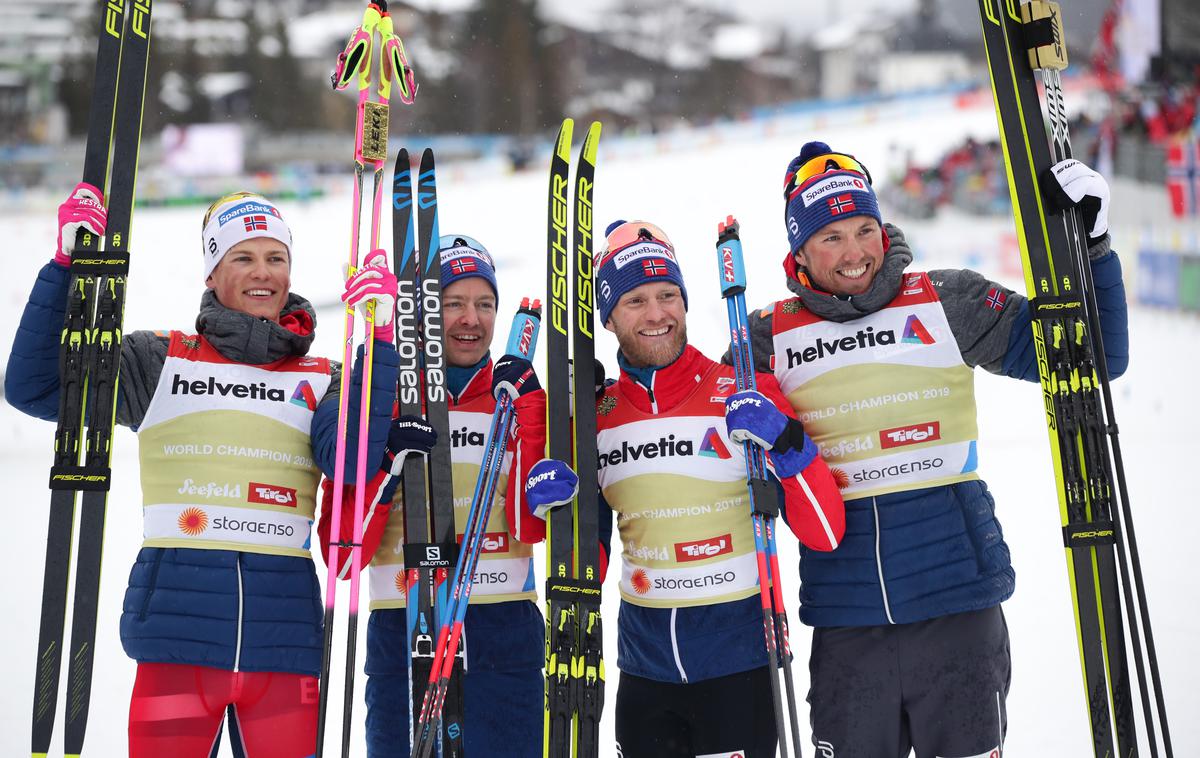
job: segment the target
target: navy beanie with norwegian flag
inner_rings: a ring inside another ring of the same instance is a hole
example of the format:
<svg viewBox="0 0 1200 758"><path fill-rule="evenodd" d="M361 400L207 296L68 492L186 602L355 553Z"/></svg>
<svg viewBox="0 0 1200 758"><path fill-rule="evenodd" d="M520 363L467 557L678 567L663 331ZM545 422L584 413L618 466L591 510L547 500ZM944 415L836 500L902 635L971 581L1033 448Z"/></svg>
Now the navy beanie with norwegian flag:
<svg viewBox="0 0 1200 758"><path fill-rule="evenodd" d="M876 196L867 177L855 171L834 168L819 174L790 189L786 198L785 219L791 252L795 253L819 230L832 222L855 216L871 216L883 225ZM835 152L824 142L807 142L802 148L801 153L790 162L787 171L788 176L812 159Z"/></svg>
<svg viewBox="0 0 1200 758"><path fill-rule="evenodd" d="M597 257L595 264L596 295L599 306L600 323L605 325L622 295L642 285L657 281L670 281L680 288L686 312L687 306L687 294L680 268L669 240L655 238L649 231L648 222L618 220L610 224L605 231L610 243ZM647 228L639 232L635 242L614 249L611 240L613 232L626 225L633 227L640 224L647 224Z"/></svg>

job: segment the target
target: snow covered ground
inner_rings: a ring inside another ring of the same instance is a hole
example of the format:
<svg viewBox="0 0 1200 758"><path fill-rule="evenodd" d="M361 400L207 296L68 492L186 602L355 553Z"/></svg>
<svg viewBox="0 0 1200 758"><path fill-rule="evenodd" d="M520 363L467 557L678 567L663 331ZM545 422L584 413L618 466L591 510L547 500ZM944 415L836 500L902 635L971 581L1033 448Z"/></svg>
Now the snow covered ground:
<svg viewBox="0 0 1200 758"><path fill-rule="evenodd" d="M755 139L693 139L682 149L601 141L596 196L597 233L612 219L645 217L672 235L689 285L691 340L712 356L723 350L725 310L719 305L713 246L716 223L732 212L742 221L752 307L785 294L778 264L786 248L779 188L785 166L805 139L820 138L858 156L880 176L888 175L888 163L910 148L927 160L966 135L995 135L991 106L958 110L948 104L942 109L889 113L758 134ZM1124 452L1176 755L1199 755L1200 667L1193 645L1200 633L1200 574L1187 565L1200 518L1186 473L1200 456L1200 407L1193 398L1200 326L1194 318L1135 308L1131 313L1132 367L1114 387ZM1009 704L1008 751L1019 756L1083 756L1091 754L1047 442L1037 387L978 373L981 472L994 494L1019 578L1016 596L1004 605L1012 637L1014 672ZM24 753L28 736L46 517L46 481L54 429L0 404L0 458L9 504L0 547L8 577L7 622L0 626L0 754ZM508 175L474 175L469 165L446 165L440 172L441 230L470 234L484 242L499 261L502 314L509 314L521 296L544 297L545 171ZM135 436L123 430L116 439L115 486L110 499L94 689L88 739L91 756L124 753L127 704L135 666L121 652L116 626L127 574L141 539ZM201 288L200 208L139 210L133 228L134 261L126 319L128 328L191 328ZM317 303L335 302L350 228L348 195L308 203L282 206L296 238L293 288ZM1020 289L1019 274L994 256L1011 223L949 216L930 223L904 225L924 267L969 264ZM0 354L7 356L19 314L38 267L50 256L54 233L52 211L24 216L0 215L8 255L0 285ZM603 725L605 755L614 755L611 708L620 678L614 661L618 594L610 586L605 602L609 688ZM337 309L324 309L315 353L340 356L341 328ZM799 693L807 690L807 629L793 624ZM795 546L786 532L781 547L789 598L796 598ZM596 352L614 369L615 341L603 331ZM361 747L364 708L360 695L353 729ZM1113 229L1118 229L1135 209L1114 207ZM331 707L331 731L337 733L340 708ZM498 320L501 343L508 315Z"/></svg>

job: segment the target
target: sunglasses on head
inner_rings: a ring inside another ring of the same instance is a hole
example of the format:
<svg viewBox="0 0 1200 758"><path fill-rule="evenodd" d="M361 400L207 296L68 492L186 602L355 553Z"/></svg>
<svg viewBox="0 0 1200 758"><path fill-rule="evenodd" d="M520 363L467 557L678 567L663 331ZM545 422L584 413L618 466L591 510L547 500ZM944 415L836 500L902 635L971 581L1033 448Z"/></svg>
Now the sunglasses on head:
<svg viewBox="0 0 1200 758"><path fill-rule="evenodd" d="M785 199L790 199L792 195L798 188L803 186L811 179L829 171L838 170L847 170L862 174L870 185L873 181L870 172L864 165L851 155L838 153L827 153L811 158L786 175L784 193Z"/></svg>
<svg viewBox="0 0 1200 758"><path fill-rule="evenodd" d="M465 235L441 235L438 242L439 250L446 250L451 248L464 246L474 250L486 253L488 252L486 248L473 238Z"/></svg>
<svg viewBox="0 0 1200 758"><path fill-rule="evenodd" d="M654 242L665 247L673 253L674 248L668 237L662 229L655 225L644 221L633 221L622 224L611 232L607 237L606 248L598 255L601 259L640 242Z"/></svg>

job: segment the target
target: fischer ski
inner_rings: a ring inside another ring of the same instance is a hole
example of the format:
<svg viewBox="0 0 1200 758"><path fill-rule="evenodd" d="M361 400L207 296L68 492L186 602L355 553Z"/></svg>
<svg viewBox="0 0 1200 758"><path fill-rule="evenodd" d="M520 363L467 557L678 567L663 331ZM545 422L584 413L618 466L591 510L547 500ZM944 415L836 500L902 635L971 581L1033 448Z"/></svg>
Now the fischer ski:
<svg viewBox="0 0 1200 758"><path fill-rule="evenodd" d="M582 145L574 183L574 226L570 252L567 235L569 210L567 192L573 120L564 119L556 141L550 172L547 261L549 324L547 343L547 457L571 462L579 478L579 496L570 506L553 509L547 521L547 632L544 755L554 758L598 756L598 734L604 695L604 671L601 623L597 497L598 492L595 395L592 245L594 171L601 125L593 121Z"/></svg>
<svg viewBox="0 0 1200 758"><path fill-rule="evenodd" d="M764 633L780 756L788 758L786 724L790 724L793 747L798 758L802 755L801 741L793 679L789 636L775 536L775 522L780 510L776 488L769 482L766 455L761 446L748 441L743 443L746 461L749 500L753 525ZM726 301L730 334L730 353L735 373L737 391L756 390L752 345L748 331L748 320L745 298L746 282L738 222L731 216L719 225L716 249L722 296ZM782 665L789 721L785 724L779 685L779 669Z"/></svg>
<svg viewBox="0 0 1200 758"><path fill-rule="evenodd" d="M432 668L423 696L412 749L412 758L426 758L432 754L435 735L441 722L441 714L458 650L474 577L503 466L505 453L515 417L514 398L504 393L498 400L484 446L479 475L469 509L462 543L451 580L449 604L442 612ZM541 316L540 301L524 298L514 319L505 353L533 360Z"/></svg>
<svg viewBox="0 0 1200 758"><path fill-rule="evenodd" d="M1133 652L1150 755L1158 756L1155 707L1166 756L1172 752L1140 565L1133 528L1083 224L1074 208L1057 220L1048 214L1038 178L1054 163L1072 157L1059 71L1067 65L1059 5L1044 1L979 0L983 37L1023 265L1059 502L1094 755L1137 756L1139 747L1127 652ZM1052 132L1048 137L1034 71L1041 71ZM1121 612L1124 603L1131 644L1127 646ZM1146 666L1155 686L1153 699L1147 689Z"/></svg>
<svg viewBox="0 0 1200 758"><path fill-rule="evenodd" d="M368 251L378 250L383 197L381 187L385 163L391 89L394 80L399 82L402 102L411 103L416 89L412 71L407 65L384 0L378 0L367 6L361 25L354 30L330 79L334 88L340 90L357 83L358 93L354 163L355 183L352 207L352 226L347 276L352 276L358 269L364 177L368 167L372 172L371 220ZM365 486L368 472L366 433L369 417L373 356L374 303L366 307L363 348L363 375L360 400L355 480L352 542L348 545L339 543L344 487L351 369L354 356L354 307L346 307L337 440L325 607L323 660L320 678L318 729L316 755L323 756L338 572L338 547L350 548L350 588L342 730L342 757L349 756L353 709L358 606L361 565ZM379 80L376 92L372 92L372 50L377 34L379 38Z"/></svg>
<svg viewBox="0 0 1200 758"><path fill-rule="evenodd" d="M101 2L103 25L99 39L82 180L104 191L109 213L102 251L99 238L81 229L76 238L59 359L60 396L54 460L50 476L51 500L30 747L34 756L43 756L49 751L58 697L77 492L82 493L68 670L64 754L72 757L82 753L90 702L107 497L111 484L111 457L120 362L125 291L151 25L151 0L137 0L124 6ZM80 445L84 424L88 433Z"/></svg>

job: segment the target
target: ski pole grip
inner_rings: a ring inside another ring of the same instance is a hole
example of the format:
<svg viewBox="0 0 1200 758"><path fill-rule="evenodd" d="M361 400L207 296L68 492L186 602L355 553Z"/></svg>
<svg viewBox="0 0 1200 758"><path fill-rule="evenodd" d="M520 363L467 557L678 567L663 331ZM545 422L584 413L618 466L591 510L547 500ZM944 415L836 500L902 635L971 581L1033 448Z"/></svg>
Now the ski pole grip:
<svg viewBox="0 0 1200 758"><path fill-rule="evenodd" d="M539 300L531 301L525 297L513 320L506 349L506 354L516 355L531 361L534 356L541 320L541 304Z"/></svg>
<svg viewBox="0 0 1200 758"><path fill-rule="evenodd" d="M736 221L730 226L721 225L716 248L720 283L722 296L727 298L744 292L746 287L746 280L743 263L741 243L737 232Z"/></svg>

